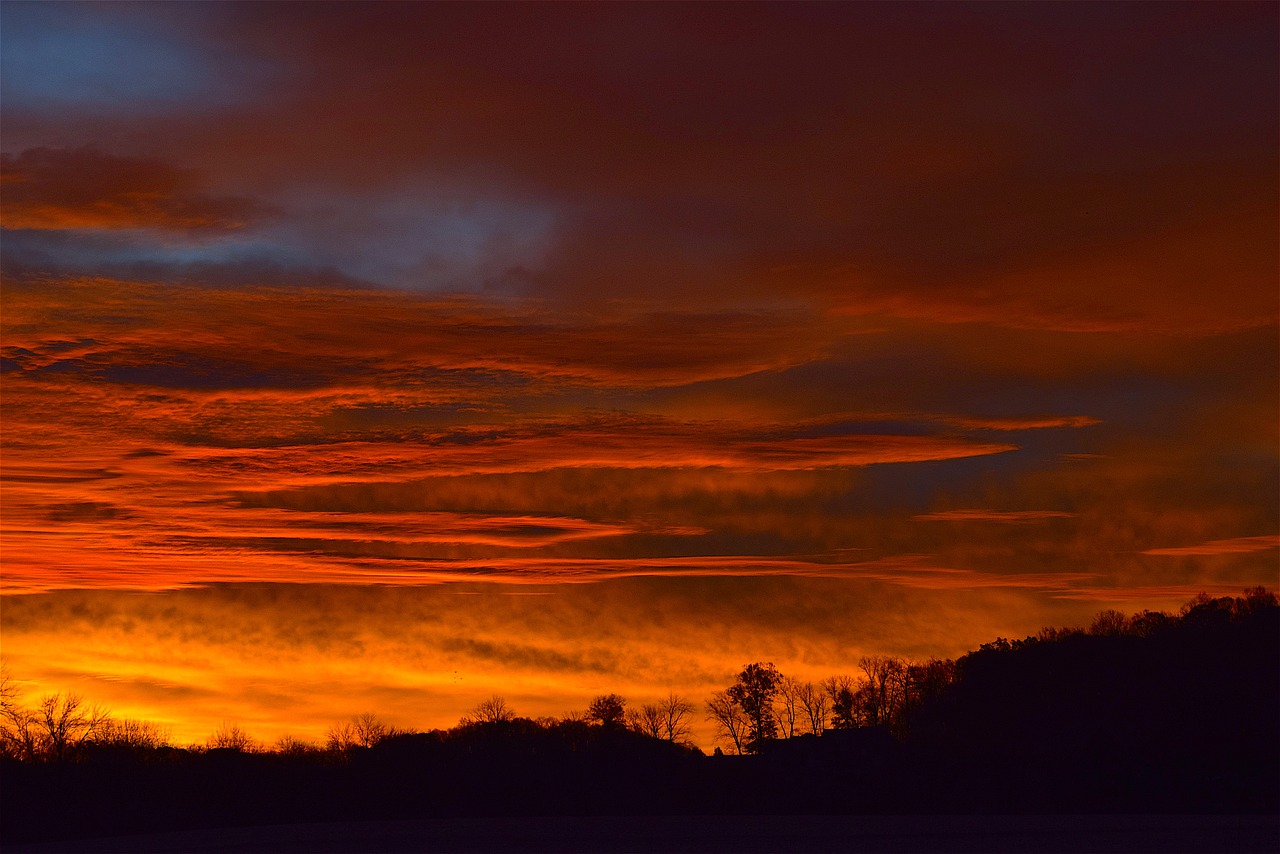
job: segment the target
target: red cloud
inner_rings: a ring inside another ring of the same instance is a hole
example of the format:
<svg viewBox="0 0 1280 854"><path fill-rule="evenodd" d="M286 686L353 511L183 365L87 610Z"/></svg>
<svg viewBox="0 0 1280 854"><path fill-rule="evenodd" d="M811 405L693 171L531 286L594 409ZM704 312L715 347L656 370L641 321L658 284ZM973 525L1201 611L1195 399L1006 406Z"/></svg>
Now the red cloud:
<svg viewBox="0 0 1280 854"><path fill-rule="evenodd" d="M1071 518L1077 515L1072 512L1044 510L1001 511L978 509L957 509L916 515L911 518L920 521L942 521L1016 523L1058 518Z"/></svg>
<svg viewBox="0 0 1280 854"><path fill-rule="evenodd" d="M1280 547L1280 534L1215 540L1193 545L1150 549L1141 553L1148 555L1173 556L1209 556L1248 553Z"/></svg>
<svg viewBox="0 0 1280 854"><path fill-rule="evenodd" d="M3 202L0 206L0 220L5 228L51 230L92 229L155 229L181 231L224 231L238 229L266 214L265 207L249 198L207 195L201 191L197 174L155 159L116 157L88 147L74 150L38 148L0 157L0 181L3 185Z"/></svg>

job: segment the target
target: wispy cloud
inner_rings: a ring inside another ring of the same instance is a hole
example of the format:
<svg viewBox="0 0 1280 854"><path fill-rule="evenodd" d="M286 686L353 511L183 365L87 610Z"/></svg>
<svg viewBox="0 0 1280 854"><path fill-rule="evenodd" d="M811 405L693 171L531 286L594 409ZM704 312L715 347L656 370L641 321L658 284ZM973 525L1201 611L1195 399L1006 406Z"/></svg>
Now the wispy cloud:
<svg viewBox="0 0 1280 854"><path fill-rule="evenodd" d="M1071 518L1076 517L1075 513L1063 511L1041 510L1000 511L981 509L957 509L914 515L913 519L919 521L979 522L1016 523L1040 521L1050 519Z"/></svg>
<svg viewBox="0 0 1280 854"><path fill-rule="evenodd" d="M1208 556L1251 553L1280 547L1280 535L1242 537L1214 540L1191 545L1148 549L1141 553L1148 555L1173 556Z"/></svg>

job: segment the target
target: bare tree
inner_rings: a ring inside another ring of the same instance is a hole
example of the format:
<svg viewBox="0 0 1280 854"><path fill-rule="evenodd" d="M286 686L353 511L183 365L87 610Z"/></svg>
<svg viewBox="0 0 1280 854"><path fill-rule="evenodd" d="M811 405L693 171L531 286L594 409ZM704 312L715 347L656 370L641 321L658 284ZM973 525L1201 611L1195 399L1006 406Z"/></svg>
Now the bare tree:
<svg viewBox="0 0 1280 854"><path fill-rule="evenodd" d="M18 705L19 697L19 688L8 667L7 663L0 662L0 710L4 710Z"/></svg>
<svg viewBox="0 0 1280 854"><path fill-rule="evenodd" d="M694 705L681 696L669 691L668 697L658 703L663 715L663 738L676 743L684 743L688 741L691 735L691 726L690 719L694 712Z"/></svg>
<svg viewBox="0 0 1280 854"><path fill-rule="evenodd" d="M906 670L905 663L898 659L885 656L863 656L859 662L859 667L863 671L865 678L858 692L859 708L865 725L892 725L901 706Z"/></svg>
<svg viewBox="0 0 1280 854"><path fill-rule="evenodd" d="M785 738L792 738L796 734L797 722L801 719L800 694L802 686L798 680L792 677L783 675L777 680L777 697L775 713L779 725L780 737Z"/></svg>
<svg viewBox="0 0 1280 854"><path fill-rule="evenodd" d="M800 685L797 692L797 700L805 718L801 721L806 724L809 732L820 736L825 730L828 717L828 696L820 686L816 686L811 682L805 682Z"/></svg>
<svg viewBox="0 0 1280 854"><path fill-rule="evenodd" d="M257 742L244 730L237 724L224 721L207 739L206 744L209 749L225 749L240 752L253 752L257 747Z"/></svg>
<svg viewBox="0 0 1280 854"><path fill-rule="evenodd" d="M693 705L679 695L671 691L666 698L654 703L644 704L637 710L630 710L627 714L627 724L633 730L652 737L679 743L687 742L691 734L690 718L694 711Z"/></svg>
<svg viewBox="0 0 1280 854"><path fill-rule="evenodd" d="M663 728L663 715L660 705L652 704L643 704L637 709L627 710L626 719L628 727L634 731L656 739L662 738Z"/></svg>
<svg viewBox="0 0 1280 854"><path fill-rule="evenodd" d="M392 731L372 712L365 712L351 717L348 721L331 726L326 733L326 745L330 751L345 752L357 747L370 748L386 738Z"/></svg>
<svg viewBox="0 0 1280 854"><path fill-rule="evenodd" d="M496 694L477 705L468 715L463 717L460 722L463 725L474 723L489 723L515 720L515 713L502 696Z"/></svg>
<svg viewBox="0 0 1280 854"><path fill-rule="evenodd" d="M299 757L318 752L320 747L311 742L291 735L286 734L279 737L273 745L274 751L281 756L292 757Z"/></svg>
<svg viewBox="0 0 1280 854"><path fill-rule="evenodd" d="M108 746L133 749L156 749L170 744L171 730L169 726L146 720L124 718L122 719L109 719L95 738L96 742Z"/></svg>
<svg viewBox="0 0 1280 854"><path fill-rule="evenodd" d="M86 705L82 697L76 694L56 692L44 696L37 707L36 714L40 737L43 742L43 752L50 758L57 760L69 758L75 750L98 734L110 718L106 710L97 705Z"/></svg>
<svg viewBox="0 0 1280 854"><path fill-rule="evenodd" d="M6 665L0 664L0 748L5 756L32 762L38 757L40 744L36 715L20 703L18 683L13 679Z"/></svg>
<svg viewBox="0 0 1280 854"><path fill-rule="evenodd" d="M378 719L376 715L370 712L366 712L353 716L352 725L355 743L361 747L370 748L388 736L388 726Z"/></svg>
<svg viewBox="0 0 1280 854"><path fill-rule="evenodd" d="M1126 634L1131 620L1123 613L1114 609L1106 609L1099 612L1095 617L1089 628L1089 635L1115 636Z"/></svg>
<svg viewBox="0 0 1280 854"><path fill-rule="evenodd" d="M732 698L727 691L714 692L707 702L707 719L716 724L716 739L732 746L736 754L743 754L750 727L751 719L741 705Z"/></svg>
<svg viewBox="0 0 1280 854"><path fill-rule="evenodd" d="M346 721L330 726L326 732L326 746L329 751L344 753L356 746L357 740L354 727L350 721Z"/></svg>

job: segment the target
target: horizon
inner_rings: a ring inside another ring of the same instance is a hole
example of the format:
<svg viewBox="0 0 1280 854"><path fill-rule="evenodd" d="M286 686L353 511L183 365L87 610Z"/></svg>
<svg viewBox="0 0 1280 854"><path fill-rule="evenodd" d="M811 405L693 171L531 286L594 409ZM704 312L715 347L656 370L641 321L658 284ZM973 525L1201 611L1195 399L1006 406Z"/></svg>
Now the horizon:
<svg viewBox="0 0 1280 854"><path fill-rule="evenodd" d="M527 716L561 715L611 692L638 706L674 691L695 703L700 746L711 749L700 705L752 661L807 681L854 671L862 655L951 659L992 639L1087 623L1100 609L1172 611L1196 594L1232 595L1280 577L1280 350L1277 6L1270 4L1015 5L947 4L574 5L9 3L0 8L1 276L0 588L4 662L30 694L71 690L124 716L168 723L183 744L232 721L267 743L284 734L319 740L329 726L369 710L395 726L445 728L493 693Z"/></svg>

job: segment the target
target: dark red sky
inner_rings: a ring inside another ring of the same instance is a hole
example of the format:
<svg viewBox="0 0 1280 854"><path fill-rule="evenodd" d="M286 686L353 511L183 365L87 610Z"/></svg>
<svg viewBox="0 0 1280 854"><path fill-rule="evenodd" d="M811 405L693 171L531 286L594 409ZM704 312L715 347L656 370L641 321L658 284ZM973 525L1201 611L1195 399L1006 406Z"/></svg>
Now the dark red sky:
<svg viewBox="0 0 1280 854"><path fill-rule="evenodd" d="M699 699L751 659L806 678L851 670L859 654L955 655L997 634L1022 635L1105 608L1168 608L1195 593L1276 583L1278 531L1277 6L1267 3L1019 4L5 4L0 11L3 178L3 524L5 661L34 690L73 687L136 715L168 719L193 739L230 716L261 732L315 734L358 703L412 726L441 725L496 689L527 714L561 712L607 690L644 702L675 688Z"/></svg>

